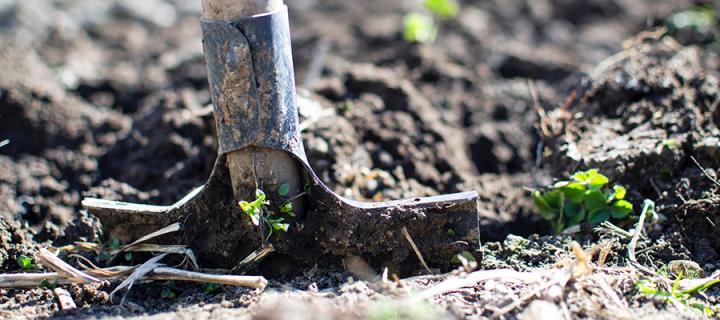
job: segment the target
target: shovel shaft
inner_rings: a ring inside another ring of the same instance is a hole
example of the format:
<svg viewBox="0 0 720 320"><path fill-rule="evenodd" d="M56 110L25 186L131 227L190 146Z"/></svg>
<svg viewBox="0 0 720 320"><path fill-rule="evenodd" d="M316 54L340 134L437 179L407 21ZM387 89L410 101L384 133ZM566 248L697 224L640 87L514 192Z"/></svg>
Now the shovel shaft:
<svg viewBox="0 0 720 320"><path fill-rule="evenodd" d="M202 0L202 5L203 17L210 19L227 20L232 20L239 17L248 16L279 10L283 7L283 0Z"/></svg>
<svg viewBox="0 0 720 320"><path fill-rule="evenodd" d="M251 201L254 197L256 188L264 190L271 198L276 203L281 203L283 199L273 199L272 196L280 185L288 184L290 188L287 197L293 197L303 190L303 186L301 172L297 161L286 152L279 150L253 146L240 149L228 151L226 157L235 199ZM245 17L283 10L284 5L282 0L202 0L203 17L206 19L232 21ZM255 90L255 88L235 87L219 89L220 95L215 103L220 104L220 108L224 108L222 101L233 100L232 97L249 97L250 93L236 92L240 90ZM302 213L303 209L302 202L298 200L293 203L296 213ZM247 68L251 71L253 61L248 61L242 66L232 66L236 68ZM252 78L252 71L243 73L241 69L238 73L248 78ZM254 115L243 114L244 117L259 117L262 111ZM247 99L234 99L239 103L246 103ZM233 118L240 115L226 114L226 118ZM260 105L259 108L272 108L272 106ZM237 132L241 135L251 135L247 132ZM293 73L290 68L287 73ZM242 81L237 83L246 83Z"/></svg>

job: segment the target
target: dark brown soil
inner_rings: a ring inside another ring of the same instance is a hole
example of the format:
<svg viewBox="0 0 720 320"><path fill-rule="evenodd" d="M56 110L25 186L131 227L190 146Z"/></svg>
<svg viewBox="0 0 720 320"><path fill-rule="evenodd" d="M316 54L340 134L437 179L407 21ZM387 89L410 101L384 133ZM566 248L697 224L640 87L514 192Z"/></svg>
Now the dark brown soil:
<svg viewBox="0 0 720 320"><path fill-rule="evenodd" d="M311 164L318 176L339 194L360 200L384 200L475 190L480 194L481 269L508 268L527 270L552 267L568 255L567 244L573 239L588 247L607 239L615 240L610 260L612 266L625 266L626 239L600 234L587 225L575 235L549 236L552 228L538 216L527 191L580 169L595 167L629 188L628 198L639 208L645 198L654 200L663 219L638 245L640 262L657 268L677 258L695 260L709 274L720 267L720 187L710 180L720 177L720 114L718 29L700 33L686 30L665 36L657 31L673 14L702 1L598 0L518 0L462 1L459 17L442 22L439 39L432 45L409 44L401 39L400 26L404 13L421 8L413 2L289 0L296 75L300 93L304 144ZM80 208L83 196L155 204L170 204L207 180L216 157L216 142L198 21L200 1L158 0L132 1L0 0L0 140L9 139L11 144L0 148L0 272L19 272L16 257L41 247L66 245L75 241L106 242L98 220ZM250 270L276 274L267 292L224 287L207 294L199 284L167 283L136 284L125 306L114 305L107 296L116 284L67 287L80 310L61 313L50 289L0 290L0 317L74 316L78 317L137 316L218 318L231 317L282 318L313 317L361 318L397 305L406 292L389 290L373 282L360 281L339 263L343 257L332 257L294 271ZM431 318L487 317L528 288L500 282L480 284L433 300L440 309L424 314ZM640 294L630 278L616 278L613 286L636 316L700 318L702 314L659 302ZM601 299L581 289L568 289L565 299L573 317L617 318ZM408 291L431 287L436 281L417 280ZM509 315L538 315L524 306ZM160 298L164 288L171 288L177 298ZM717 291L710 292L709 302L718 304ZM547 117L538 117L537 107L546 111ZM531 87L537 88L538 100L533 99ZM619 225L629 230L631 221Z"/></svg>

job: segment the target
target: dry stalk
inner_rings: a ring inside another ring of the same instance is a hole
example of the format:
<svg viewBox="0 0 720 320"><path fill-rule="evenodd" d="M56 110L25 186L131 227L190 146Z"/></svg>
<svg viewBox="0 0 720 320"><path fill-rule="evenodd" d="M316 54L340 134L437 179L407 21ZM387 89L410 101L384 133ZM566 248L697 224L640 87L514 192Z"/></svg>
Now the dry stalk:
<svg viewBox="0 0 720 320"><path fill-rule="evenodd" d="M402 232L408 241L418 258L421 264L425 269L428 273L433 274L432 270L429 268L422 255L412 238L409 233L406 227L402 227Z"/></svg>
<svg viewBox="0 0 720 320"><path fill-rule="evenodd" d="M692 156L691 157L692 161L697 165L706 177L719 187L720 187L720 182L711 176L709 174L704 167L702 167L696 159Z"/></svg>
<svg viewBox="0 0 720 320"><path fill-rule="evenodd" d="M153 270L163 265L159 261L169 254L164 252L163 254L156 256L152 258L133 270L132 274L113 290L110 295L111 301L115 293L127 287L127 289L121 300L120 304L123 304L126 297L135 282Z"/></svg>
<svg viewBox="0 0 720 320"><path fill-rule="evenodd" d="M74 283L83 284L101 281L98 279L86 274L64 262L45 248L41 248L39 253L36 255L41 264L63 275L73 281Z"/></svg>
<svg viewBox="0 0 720 320"><path fill-rule="evenodd" d="M199 282L209 282L221 284L263 289L267 286L267 281L263 276L256 276L220 275L186 271L167 267L157 267L150 272L139 279L140 281L149 280L169 280ZM69 285L78 283L57 272L48 272L46 273L29 273L7 274L0 274L0 288L37 288L42 286L44 282L55 285ZM136 267L122 266L109 268L89 270L88 272L99 279L99 281L115 281L119 280L124 276L133 271Z"/></svg>

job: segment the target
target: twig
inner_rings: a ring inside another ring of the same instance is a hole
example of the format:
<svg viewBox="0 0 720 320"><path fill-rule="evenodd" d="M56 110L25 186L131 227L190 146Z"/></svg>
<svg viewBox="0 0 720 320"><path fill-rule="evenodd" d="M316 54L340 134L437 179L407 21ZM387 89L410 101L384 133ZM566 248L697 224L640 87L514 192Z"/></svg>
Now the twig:
<svg viewBox="0 0 720 320"><path fill-rule="evenodd" d="M203 282L230 285L263 289L267 286L268 282L264 277L260 276L221 275L206 274L164 267L158 267L153 270L148 277L154 280L175 280L180 281Z"/></svg>
<svg viewBox="0 0 720 320"><path fill-rule="evenodd" d="M596 280L599 287L603 290L610 300L614 302L621 310L623 314L620 316L623 318L627 318L627 319L631 318L631 313L628 306L621 300L617 294L605 280L605 279L599 276Z"/></svg>
<svg viewBox="0 0 720 320"><path fill-rule="evenodd" d="M6 140L0 141L0 148L1 148L9 144L10 142L10 140L8 139L4 139Z"/></svg>
<svg viewBox="0 0 720 320"><path fill-rule="evenodd" d="M266 257L266 256L275 251L275 249L273 245L269 243L264 245L251 253L245 258L236 266L231 270L234 272L238 272L244 270L247 266L260 261Z"/></svg>
<svg viewBox="0 0 720 320"><path fill-rule="evenodd" d="M158 267L138 280L170 280L200 282L209 282L221 284L255 288L263 289L267 286L267 281L264 277L258 276L218 275L186 271L167 267ZM49 272L47 273L30 273L8 274L0 274L0 288L34 288L41 287L46 280L48 284L59 285L66 285L78 283L57 272ZM113 281L119 280L123 276L136 269L135 267L123 266L87 271L102 280ZM105 276L109 274L113 276Z"/></svg>
<svg viewBox="0 0 720 320"><path fill-rule="evenodd" d="M709 179L715 184L719 187L720 187L720 182L719 182L714 178L709 175L709 174L699 163L693 156L690 156L690 157L694 163L698 166L705 176Z"/></svg>
<svg viewBox="0 0 720 320"><path fill-rule="evenodd" d="M648 268L638 263L636 256L636 250L637 242L642 232L647 214L648 210L654 210L654 203L650 200L645 200L641 214L637 225L634 231L633 236L628 247L628 253L629 259L634 266L641 270L650 274L654 274L654 272Z"/></svg>
<svg viewBox="0 0 720 320"><path fill-rule="evenodd" d="M110 294L111 301L115 293L116 293L124 288L128 288L127 289L121 300L120 304L123 304L126 297L135 282L158 267L163 266L159 261L169 254L164 252L163 254L156 256L152 258L133 270L132 274L113 290Z"/></svg>
<svg viewBox="0 0 720 320"><path fill-rule="evenodd" d="M466 278L450 278L418 294L413 298L420 299L426 299L451 291L466 287L473 286L478 283L484 281L496 279L500 279L504 281L512 281L514 280L526 283L533 282L539 282L546 276L544 272L520 272L510 269L499 269L495 270L483 270L470 273Z"/></svg>
<svg viewBox="0 0 720 320"><path fill-rule="evenodd" d="M433 273L428 266L425 261L425 260L422 255L415 243L411 237L406 227L402 227L402 232L408 241L418 258L421 264L426 270L427 272L431 274Z"/></svg>
<svg viewBox="0 0 720 320"><path fill-rule="evenodd" d="M544 137L551 137L552 135L551 131L549 128L548 123L549 123L547 114L542 107L540 103L539 95L534 81L532 80L528 80L527 84L530 91L531 96L533 100L533 105L537 112L540 119L540 129Z"/></svg>
<svg viewBox="0 0 720 320"><path fill-rule="evenodd" d="M72 280L76 283L83 284L100 281L100 280L85 273L71 266L57 257L53 253L42 247L37 255L38 260L45 266L59 273Z"/></svg>
<svg viewBox="0 0 720 320"><path fill-rule="evenodd" d="M76 309L77 307L73 299L68 291L62 288L54 288L53 291L58 301L58 304L61 310L65 311L68 310Z"/></svg>
<svg viewBox="0 0 720 320"><path fill-rule="evenodd" d="M175 232L180 230L180 222L175 222L177 223L172 224L161 229L144 236L130 244L122 247L115 253L115 257L116 256L125 251L127 251L143 242L147 241L160 236L170 233Z"/></svg>

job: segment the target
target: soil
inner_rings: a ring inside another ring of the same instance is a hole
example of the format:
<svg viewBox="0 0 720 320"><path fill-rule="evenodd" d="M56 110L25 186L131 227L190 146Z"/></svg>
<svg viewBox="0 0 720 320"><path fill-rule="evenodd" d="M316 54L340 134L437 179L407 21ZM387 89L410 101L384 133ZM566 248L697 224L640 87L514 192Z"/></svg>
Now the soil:
<svg viewBox="0 0 720 320"><path fill-rule="evenodd" d="M693 260L709 275L720 267L720 186L711 180L720 178L719 30L663 32L672 15L703 1L639 0L516 0L462 1L459 16L442 22L438 39L431 46L403 42L400 31L403 14L421 7L413 1L288 0L303 139L310 163L320 178L338 194L366 202L476 190L480 195L481 269L509 268L526 271L552 268L572 254L567 246L573 239L586 248L613 240L608 266L625 267L628 240L612 232L584 224L577 233L556 236L535 209L529 191L580 169L596 168L625 187L638 215L643 199L653 199L661 216L638 243L639 263L657 269L675 260ZM79 206L85 196L152 204L171 204L206 181L218 154L199 25L200 1L162 0L124 1L0 0L0 139L11 142L0 149L0 272L20 272L16 259L42 247L67 245L75 241L106 242L100 222ZM224 286L209 293L199 284L157 282L135 285L122 306L108 297L117 282L67 287L79 309L61 312L51 289L0 290L0 317L23 318L47 317L250 318L381 318L388 313L404 318L485 318L533 289L510 281L490 281L440 295L427 303L411 303L404 297L437 284L443 277L406 279L402 288L364 278L344 257L333 257L291 271L249 270L269 276L271 285L265 292ZM561 302L539 296L507 314L509 318L561 315L564 307L572 318L623 318L599 287L579 280L566 288ZM632 275L607 275L607 280L634 317L706 318L701 312L662 301L639 292ZM718 289L705 292L709 305L718 305ZM631 229L633 220L618 223L619 228ZM167 288L175 297L162 297Z"/></svg>

